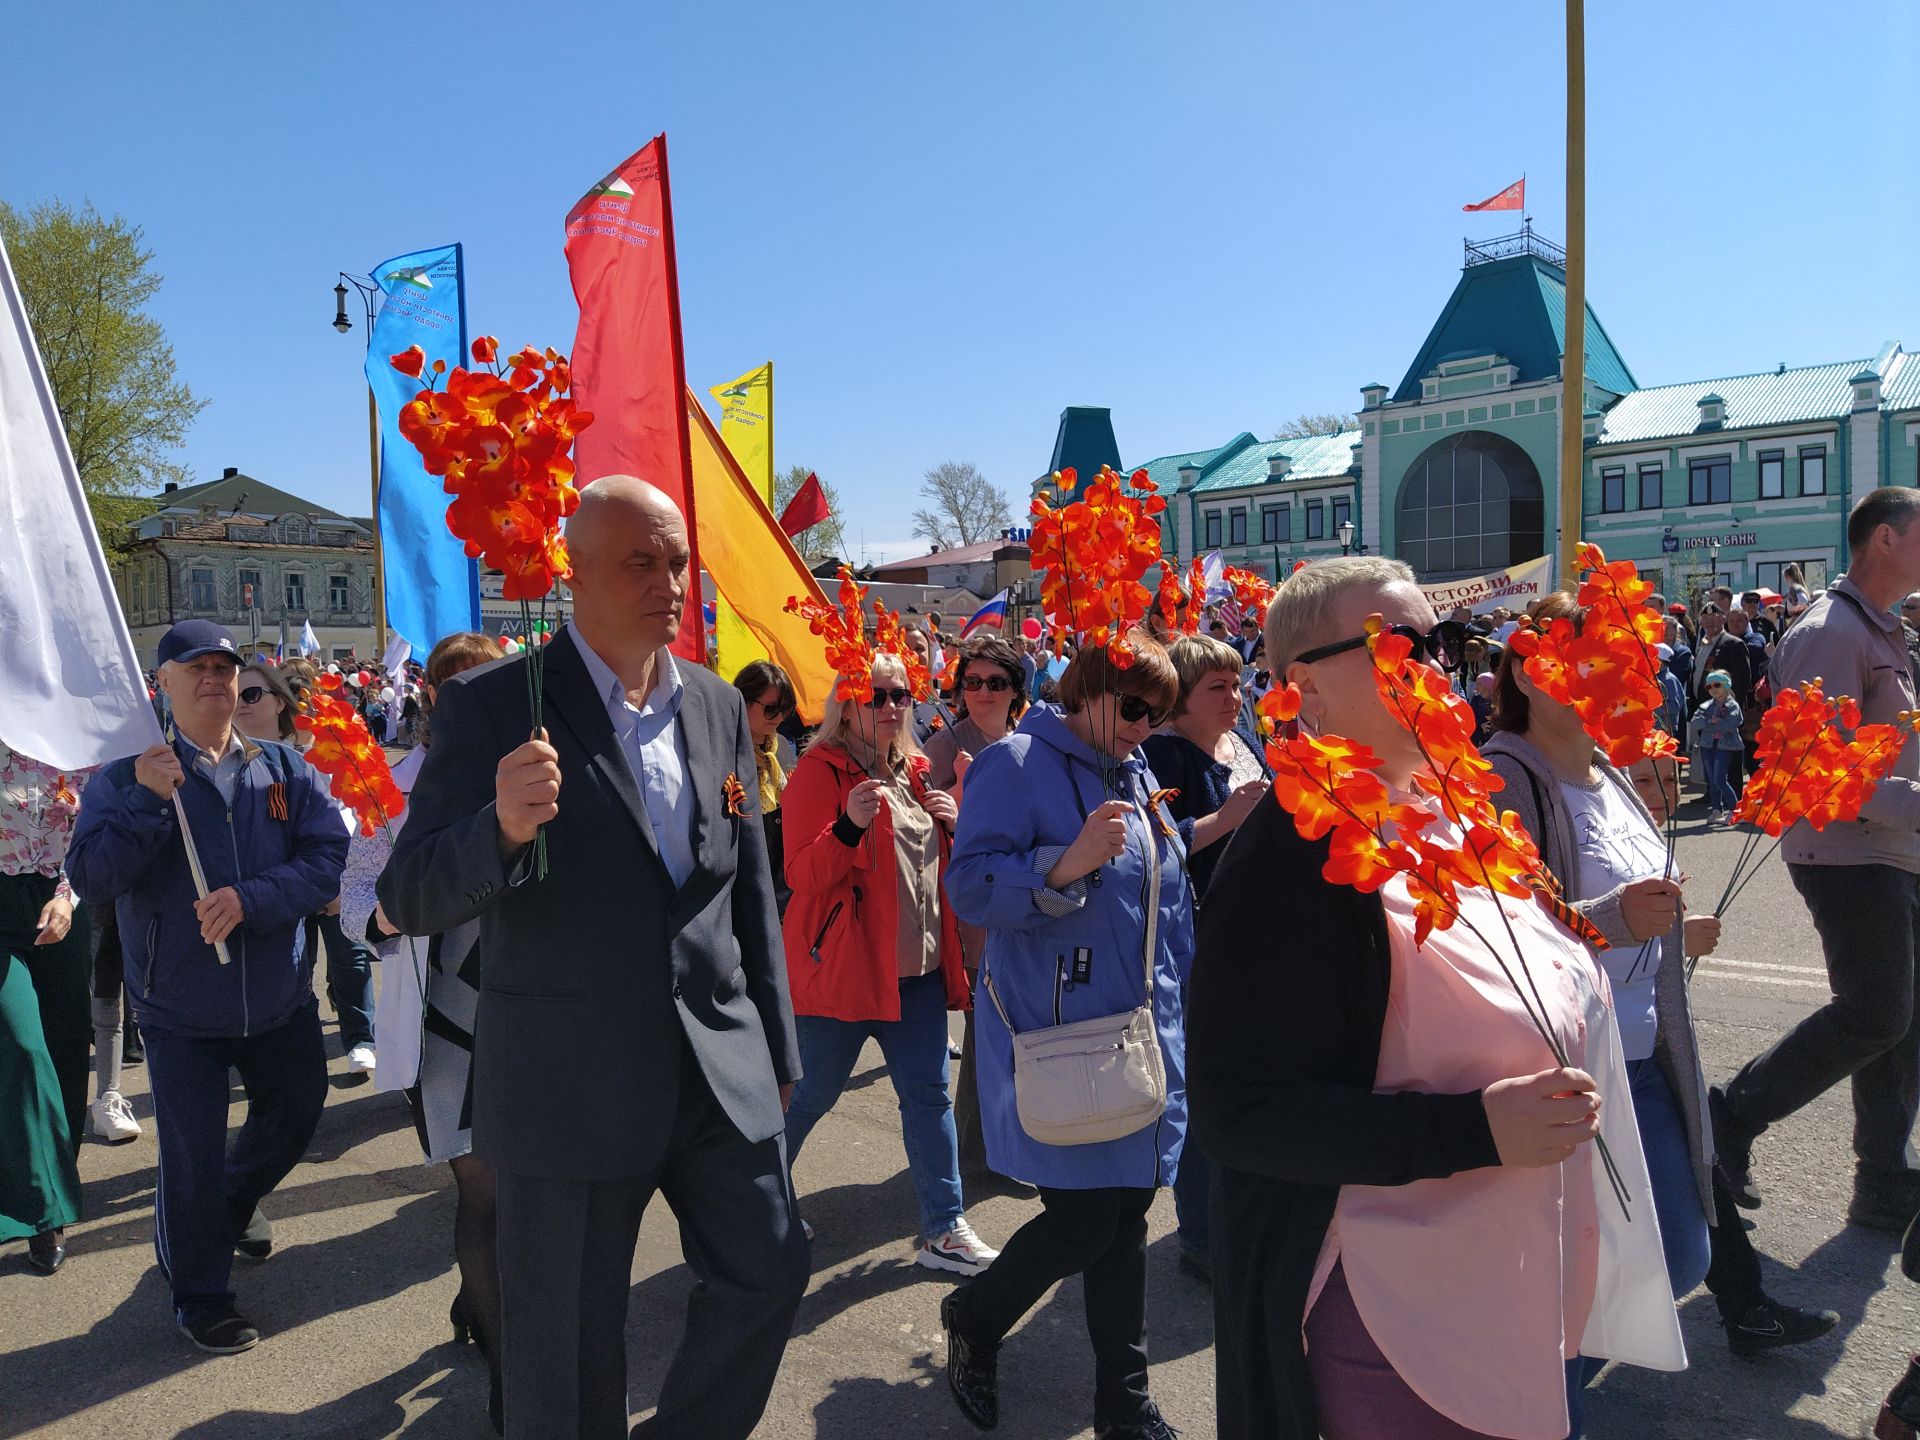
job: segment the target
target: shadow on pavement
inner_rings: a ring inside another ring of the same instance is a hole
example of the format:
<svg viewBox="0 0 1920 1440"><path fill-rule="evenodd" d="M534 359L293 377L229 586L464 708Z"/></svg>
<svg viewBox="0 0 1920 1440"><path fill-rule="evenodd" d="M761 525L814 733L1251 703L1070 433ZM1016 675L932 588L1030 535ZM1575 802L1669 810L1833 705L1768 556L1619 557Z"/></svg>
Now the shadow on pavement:
<svg viewBox="0 0 1920 1440"><path fill-rule="evenodd" d="M297 1412L229 1411L181 1431L175 1440L288 1440L292 1437L352 1437L356 1440L373 1440L403 1431L412 1440L440 1440L491 1434L485 1415L485 1368L453 1364L449 1346L429 1349L408 1366L327 1403ZM422 1413L414 1413L423 1402L434 1402Z"/></svg>

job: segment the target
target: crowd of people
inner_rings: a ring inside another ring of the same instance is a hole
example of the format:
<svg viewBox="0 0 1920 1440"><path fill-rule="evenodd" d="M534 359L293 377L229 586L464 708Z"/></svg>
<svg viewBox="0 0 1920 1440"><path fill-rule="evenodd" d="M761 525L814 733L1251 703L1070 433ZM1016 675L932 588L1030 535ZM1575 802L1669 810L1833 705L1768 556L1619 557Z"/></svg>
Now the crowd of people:
<svg viewBox="0 0 1920 1440"><path fill-rule="evenodd" d="M999 1423L1002 1348L1054 1283L1083 1277L1096 1436L1160 1440L1175 1433L1149 1389L1147 1212L1172 1187L1183 1270L1213 1288L1219 1434L1231 1437L1579 1437L1587 1387L1605 1361L1683 1368L1675 1302L1705 1281L1739 1356L1814 1340L1839 1317L1768 1293L1742 1213L1762 1208L1752 1155L1768 1127L1850 1078L1858 1169L1849 1222L1899 1234L1920 1209L1908 1144L1920 1097L1914 974L1920 919L1920 752L1910 743L1856 825L1788 837L1783 857L1822 942L1833 998L1724 1084L1707 1083L1687 982L1723 937L1666 850L1681 784L1672 764L1609 765L1570 709L1538 689L1509 641L1519 626L1586 620L1565 592L1516 613L1436 615L1405 564L1373 555L1317 561L1285 581L1265 612L1136 631L1128 654L908 626L917 661L955 653L948 690L917 698L905 655L882 653L810 730L780 667L758 660L727 681L671 653L691 576L685 522L665 495L629 476L590 486L569 526L574 619L543 647L545 722L529 740L525 662L482 634L450 635L393 688L356 681L364 714L410 745L394 772L408 803L393 836L362 836L301 752L294 716L322 671L247 659L220 626L184 621L160 641L165 743L81 776L0 749L0 1233L52 1275L80 1213L79 1140L139 1138L118 1077L139 1037L160 1134L154 1241L176 1325L203 1351L235 1354L261 1338L238 1304L231 1260L273 1253L262 1202L308 1149L327 1089L315 973L321 964L350 1072L407 1095L425 1164L449 1163L456 1186L454 1332L487 1359L493 1425L507 1436L625 1437L627 1281L642 1214L657 1193L673 1208L697 1284L646 1435L747 1436L761 1417L810 1274L810 1235L791 1165L875 1040L898 1098L916 1263L956 1281L935 1301L952 1400L980 1428ZM1272 795L1254 698L1293 685L1303 731L1370 746L1396 803L1432 808L1419 741L1382 702L1365 642L1377 615L1472 706L1487 760L1560 890L1561 909L1463 888L1459 925L1424 934L1404 883L1366 893L1326 878L1327 840L1308 841ZM1709 825L1728 823L1771 692L1819 676L1876 722L1916 708L1920 491L1869 494L1851 515L1847 575L1816 596L1790 566L1781 593L1716 591L1659 608L1662 717L1694 759ZM1029 1217L1004 1237L975 1233L965 1198L990 1186L1029 1199ZM247 1091L247 1120L228 1144L228 1069ZM202 838L203 894L189 871L179 816ZM1473 935L1511 934L1518 980ZM610 1133L593 1116L612 1095L629 1121Z"/></svg>

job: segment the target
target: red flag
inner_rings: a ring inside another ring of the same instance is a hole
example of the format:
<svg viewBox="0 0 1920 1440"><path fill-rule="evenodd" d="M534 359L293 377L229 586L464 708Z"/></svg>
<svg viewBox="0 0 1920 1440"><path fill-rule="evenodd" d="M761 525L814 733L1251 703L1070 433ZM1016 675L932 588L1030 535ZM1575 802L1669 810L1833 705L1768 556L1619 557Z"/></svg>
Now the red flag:
<svg viewBox="0 0 1920 1440"><path fill-rule="evenodd" d="M1525 206L1525 178L1523 177L1485 201L1464 205L1463 211L1472 212L1496 210L1523 210Z"/></svg>
<svg viewBox="0 0 1920 1440"><path fill-rule="evenodd" d="M780 528L789 536L793 536L830 518L831 512L816 474L810 472L779 518Z"/></svg>
<svg viewBox="0 0 1920 1440"><path fill-rule="evenodd" d="M684 404L685 381L665 138L662 133L620 165L572 208L567 217L565 250L580 316L571 359L575 401L596 420L574 443L581 484L609 474L634 474L672 496L685 517L690 545L696 535L689 435ZM689 583L683 620L672 650L699 663L705 659L705 634L698 578ZM695 548L691 574L697 578L700 562Z"/></svg>

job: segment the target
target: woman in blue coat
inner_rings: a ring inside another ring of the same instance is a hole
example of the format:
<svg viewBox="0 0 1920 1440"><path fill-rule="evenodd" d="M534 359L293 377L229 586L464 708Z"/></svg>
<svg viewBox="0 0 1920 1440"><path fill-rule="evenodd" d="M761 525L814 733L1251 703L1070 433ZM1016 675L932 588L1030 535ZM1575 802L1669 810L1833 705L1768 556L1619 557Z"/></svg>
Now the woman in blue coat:
<svg viewBox="0 0 1920 1440"><path fill-rule="evenodd" d="M1179 681L1164 649L1136 632L1132 666L1117 668L1102 646L1083 649L1061 678L1062 709L1037 705L1009 738L980 753L968 775L946 883L956 914L986 931L976 1023L980 1102L991 1168L1037 1186L1045 1209L1011 1238L990 1271L943 1301L951 1387L964 1414L985 1428L997 1422L997 1349L1001 1340L1056 1281L1082 1273L1096 1367L1095 1433L1154 1440L1171 1435L1149 1395L1145 1345L1146 1217L1158 1186L1172 1183L1185 1125L1181 989L1193 952L1193 908L1180 829L1154 798L1155 782L1137 747L1173 710ZM1149 865L1158 871L1158 918L1153 941L1151 1003L1167 1079L1167 1107L1158 1120L1116 1140L1082 1145L1043 1144L1024 1133L1016 1106L1009 1021L1020 1032L1129 1012L1147 1003Z"/></svg>

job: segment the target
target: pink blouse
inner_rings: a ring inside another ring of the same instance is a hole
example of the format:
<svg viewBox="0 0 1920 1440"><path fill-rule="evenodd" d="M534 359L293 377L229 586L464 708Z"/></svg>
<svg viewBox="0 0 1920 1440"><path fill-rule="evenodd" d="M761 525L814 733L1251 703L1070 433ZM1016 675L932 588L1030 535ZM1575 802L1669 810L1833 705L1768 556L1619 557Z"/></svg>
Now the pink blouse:
<svg viewBox="0 0 1920 1440"><path fill-rule="evenodd" d="M1309 1296L1310 1309L1337 1257L1359 1314L1377 1347L1411 1389L1435 1410L1471 1430L1521 1440L1561 1440L1567 1433L1563 1359L1576 1355L1594 1298L1600 1248L1592 1167L1599 1163L1589 1143L1558 1167L1489 1167L1392 1187L1342 1186ZM1413 944L1413 905L1401 880L1382 889L1390 947L1391 981L1375 1090L1462 1093L1553 1067L1555 1059L1487 946L1462 922ZM1553 1030L1578 1069L1612 1023L1604 978L1584 949L1535 903L1462 891L1463 915L1521 975L1499 911L1505 911ZM1629 1097L1608 1096L1608 1135L1634 1128Z"/></svg>
<svg viewBox="0 0 1920 1440"><path fill-rule="evenodd" d="M71 890L64 872L64 859L80 805L80 796L92 769L63 773L0 744L0 875L37 874L58 880L57 893L71 898Z"/></svg>

